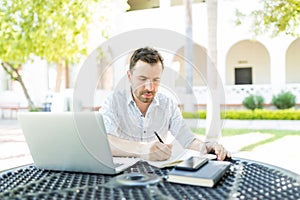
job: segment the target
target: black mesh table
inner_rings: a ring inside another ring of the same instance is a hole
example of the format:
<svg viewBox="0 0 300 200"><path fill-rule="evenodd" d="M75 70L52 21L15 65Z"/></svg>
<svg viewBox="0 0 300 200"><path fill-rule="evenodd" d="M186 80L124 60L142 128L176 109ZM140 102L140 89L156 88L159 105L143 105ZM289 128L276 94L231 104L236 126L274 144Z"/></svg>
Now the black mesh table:
<svg viewBox="0 0 300 200"><path fill-rule="evenodd" d="M5 171L0 174L0 200L13 199L78 199L118 199L122 200L131 199L211 199L215 200L222 199L263 199L279 200L283 199L300 200L300 190L299 175L286 170L269 165L248 160L235 158L231 160L232 164L230 168L216 186L212 188L185 185L170 183L166 181L162 181L154 185L147 187L107 187L107 183L117 176L84 173L64 172L53 171L38 169L32 165L25 166ZM123 173L135 172L160 175L159 176L166 177L168 173L168 169L159 169L150 165L146 162L140 161Z"/></svg>

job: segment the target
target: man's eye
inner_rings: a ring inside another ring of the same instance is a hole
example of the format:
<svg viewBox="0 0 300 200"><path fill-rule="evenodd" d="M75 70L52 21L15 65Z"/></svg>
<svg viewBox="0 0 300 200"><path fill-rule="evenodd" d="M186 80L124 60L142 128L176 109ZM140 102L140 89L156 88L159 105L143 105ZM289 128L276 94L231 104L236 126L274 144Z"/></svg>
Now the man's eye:
<svg viewBox="0 0 300 200"><path fill-rule="evenodd" d="M146 81L148 79L144 78L139 78L140 81Z"/></svg>

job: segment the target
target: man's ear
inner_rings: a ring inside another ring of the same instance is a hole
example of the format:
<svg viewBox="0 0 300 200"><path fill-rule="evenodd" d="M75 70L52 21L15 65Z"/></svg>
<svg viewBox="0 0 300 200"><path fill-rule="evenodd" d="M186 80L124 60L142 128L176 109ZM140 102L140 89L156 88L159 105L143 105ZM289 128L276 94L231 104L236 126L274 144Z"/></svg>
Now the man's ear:
<svg viewBox="0 0 300 200"><path fill-rule="evenodd" d="M127 72L127 76L130 83L131 83L132 75L129 69Z"/></svg>

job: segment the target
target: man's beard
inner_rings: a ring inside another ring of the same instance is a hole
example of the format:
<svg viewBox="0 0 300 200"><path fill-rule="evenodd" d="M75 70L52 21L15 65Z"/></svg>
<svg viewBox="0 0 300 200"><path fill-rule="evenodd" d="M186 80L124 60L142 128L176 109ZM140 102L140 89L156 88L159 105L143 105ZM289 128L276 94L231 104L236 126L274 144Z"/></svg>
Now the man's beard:
<svg viewBox="0 0 300 200"><path fill-rule="evenodd" d="M136 98L143 103L148 103L152 101L156 93L152 91L145 90L143 91L138 91L140 92L136 91L135 94ZM152 98L144 98L143 95L146 94L152 94Z"/></svg>

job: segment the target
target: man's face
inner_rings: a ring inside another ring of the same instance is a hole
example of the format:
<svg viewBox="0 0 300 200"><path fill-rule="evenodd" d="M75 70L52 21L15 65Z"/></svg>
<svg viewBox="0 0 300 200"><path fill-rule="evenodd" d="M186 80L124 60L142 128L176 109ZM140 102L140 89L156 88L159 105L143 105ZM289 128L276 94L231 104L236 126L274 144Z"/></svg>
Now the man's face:
<svg viewBox="0 0 300 200"><path fill-rule="evenodd" d="M158 89L160 82L162 71L162 64L158 63L151 65L142 61L138 61L135 66L132 70L132 72L128 71L127 73L129 80L131 84L134 99L144 103L148 103L152 101Z"/></svg>

